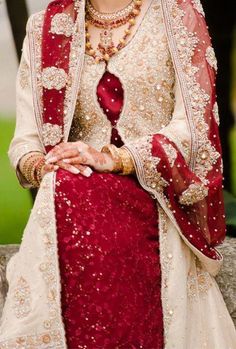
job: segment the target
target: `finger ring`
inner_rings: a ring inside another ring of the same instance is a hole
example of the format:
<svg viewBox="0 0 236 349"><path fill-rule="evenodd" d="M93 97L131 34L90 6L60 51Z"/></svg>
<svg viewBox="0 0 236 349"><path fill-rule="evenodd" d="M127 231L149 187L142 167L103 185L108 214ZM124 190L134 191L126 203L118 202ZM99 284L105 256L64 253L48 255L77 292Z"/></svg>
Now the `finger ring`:
<svg viewBox="0 0 236 349"><path fill-rule="evenodd" d="M83 151L78 148L80 147L77 147L78 154L79 156L83 156Z"/></svg>

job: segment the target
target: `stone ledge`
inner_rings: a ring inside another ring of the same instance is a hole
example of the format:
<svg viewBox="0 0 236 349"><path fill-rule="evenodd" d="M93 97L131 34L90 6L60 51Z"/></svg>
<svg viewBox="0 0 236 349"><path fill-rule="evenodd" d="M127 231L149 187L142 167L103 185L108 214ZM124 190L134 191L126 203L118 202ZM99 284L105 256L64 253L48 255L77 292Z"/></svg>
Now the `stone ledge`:
<svg viewBox="0 0 236 349"><path fill-rule="evenodd" d="M222 293L229 311L236 327L236 271L236 238L227 237L223 245L219 247L220 252L224 255L224 263L222 269L217 277L217 281ZM5 276L6 265L12 255L14 255L18 251L19 245L11 245L1 246L0 244L0 315L3 307L5 297L7 290L7 286Z"/></svg>

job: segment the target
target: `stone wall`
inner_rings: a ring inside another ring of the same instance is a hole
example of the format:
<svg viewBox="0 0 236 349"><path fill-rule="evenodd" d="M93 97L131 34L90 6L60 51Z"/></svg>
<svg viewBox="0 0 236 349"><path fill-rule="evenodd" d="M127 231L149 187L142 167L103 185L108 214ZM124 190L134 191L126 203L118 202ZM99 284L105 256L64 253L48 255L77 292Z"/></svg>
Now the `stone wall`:
<svg viewBox="0 0 236 349"><path fill-rule="evenodd" d="M219 247L220 252L224 255L224 262L223 267L221 271L217 277L217 281L219 285L229 311L236 326L236 238L232 238L228 237L225 241L223 245ZM7 290L7 285L6 281L5 274L6 265L11 256L18 251L18 245L10 245L6 246L0 246L0 315Z"/></svg>

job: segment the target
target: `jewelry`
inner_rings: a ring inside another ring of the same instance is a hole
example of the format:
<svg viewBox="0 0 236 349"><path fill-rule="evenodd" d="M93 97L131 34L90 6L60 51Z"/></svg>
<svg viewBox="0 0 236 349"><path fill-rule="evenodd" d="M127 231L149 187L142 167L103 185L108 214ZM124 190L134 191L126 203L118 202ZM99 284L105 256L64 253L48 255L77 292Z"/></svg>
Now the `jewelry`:
<svg viewBox="0 0 236 349"><path fill-rule="evenodd" d="M105 146L104 146L101 151L103 153L109 154L114 162L114 167L112 172L118 173L123 171L123 166L118 149L117 147L112 144L110 144Z"/></svg>
<svg viewBox="0 0 236 349"><path fill-rule="evenodd" d="M135 172L135 170L133 160L130 154L126 148L118 148L114 145L113 144L109 144L109 145L104 146L100 152L110 154L114 162L114 168L112 172L118 173L122 175L129 175Z"/></svg>
<svg viewBox="0 0 236 349"><path fill-rule="evenodd" d="M134 163L132 158L128 150L127 149L122 147L123 148L119 148L119 153L122 163L122 167L123 167L121 175L129 175L134 173L135 172Z"/></svg>
<svg viewBox="0 0 236 349"><path fill-rule="evenodd" d="M93 5L92 4L90 0L87 0L86 9L88 14L92 17L104 22L110 22L124 17L131 13L135 7L135 3L134 0L133 0L124 8L118 11L111 13L104 13L97 11Z"/></svg>
<svg viewBox="0 0 236 349"><path fill-rule="evenodd" d="M27 159L24 161L22 169L22 173L26 180L35 188L39 187L42 177L42 175L41 170L45 163L45 160L41 153L35 154L37 153L32 153L34 154L29 155Z"/></svg>
<svg viewBox="0 0 236 349"><path fill-rule="evenodd" d="M82 157L84 155L84 151L80 150L81 149L77 146L74 148L76 149L78 153L79 154L77 155Z"/></svg>
<svg viewBox="0 0 236 349"><path fill-rule="evenodd" d="M108 62L110 58L125 46L128 38L131 34L131 30L135 23L135 18L139 15L142 2L141 0L133 0L134 6L131 12L126 15L125 17L106 22L103 22L99 19L92 17L90 12L86 17L86 21L85 25L86 31L86 52L95 59L96 62L98 63L102 61ZM94 50L90 41L90 35L88 31L89 23L90 23L102 29L100 36L100 42L98 46L99 55L96 54L96 50ZM118 46L115 46L112 37L113 33L112 32L113 29L125 24L129 22L129 25L125 32L124 36L120 40Z"/></svg>
<svg viewBox="0 0 236 349"><path fill-rule="evenodd" d="M45 164L45 159L43 156L42 159L41 157L35 165L35 169L36 171L35 176L36 174L36 179L39 185L41 182L43 177L42 176L42 170Z"/></svg>

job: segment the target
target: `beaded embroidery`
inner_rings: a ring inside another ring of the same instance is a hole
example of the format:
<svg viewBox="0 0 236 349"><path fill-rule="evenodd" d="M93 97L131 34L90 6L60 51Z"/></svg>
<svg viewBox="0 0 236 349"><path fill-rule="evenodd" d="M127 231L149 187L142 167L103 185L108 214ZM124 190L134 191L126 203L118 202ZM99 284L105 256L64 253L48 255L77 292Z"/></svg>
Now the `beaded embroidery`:
<svg viewBox="0 0 236 349"><path fill-rule="evenodd" d="M125 48L124 48L109 61L108 66L108 71L118 77L122 84L124 90L125 96L124 106L117 124L117 129L124 142L131 141L151 133L156 133L166 126L171 120L174 107L174 103L173 88L175 80L175 76L164 28L163 20L160 9L159 1L153 1L144 18L135 36L131 40ZM111 131L111 125L109 121L98 104L96 91L98 83L103 75L105 68L104 63L96 64L93 58L86 55L84 65L81 82L81 86L70 136L70 140L81 140L88 143L97 149L101 149L104 144L109 143ZM150 23L153 23L152 31L150 31ZM101 137L96 137L98 133ZM153 41L153 35L156 37ZM135 60L136 64L132 64ZM137 64L140 69L137 69Z"/></svg>
<svg viewBox="0 0 236 349"><path fill-rule="evenodd" d="M193 7L201 14L203 15L201 16L205 16L204 10L202 5L200 1L201 0L192 0Z"/></svg>
<svg viewBox="0 0 236 349"><path fill-rule="evenodd" d="M216 101L213 107L213 111L214 117L216 121L216 122L219 126L220 122L219 111L218 104Z"/></svg>
<svg viewBox="0 0 236 349"><path fill-rule="evenodd" d="M191 205L200 201L204 199L208 194L208 188L207 188L202 184L191 184L181 195L179 199L179 202L183 205Z"/></svg>
<svg viewBox="0 0 236 349"><path fill-rule="evenodd" d="M64 13L57 13L53 18L51 24L51 33L53 34L62 35L66 35L64 36L69 37L73 34L74 26L74 22L70 15L68 15Z"/></svg>
<svg viewBox="0 0 236 349"><path fill-rule="evenodd" d="M57 349L61 349L62 347L62 342L60 333L56 331L48 333L46 331L44 334L33 336L25 336L17 337L16 339L8 341L2 344L0 344L0 349L50 349L48 348Z"/></svg>
<svg viewBox="0 0 236 349"><path fill-rule="evenodd" d="M31 309L31 302L30 289L28 284L26 280L22 277L20 277L17 283L14 293L14 311L17 318L23 318L27 316L30 313Z"/></svg>
<svg viewBox="0 0 236 349"><path fill-rule="evenodd" d="M29 68L24 58L22 58L22 59L19 70L19 81L22 88L23 89L24 89L29 86Z"/></svg>
<svg viewBox="0 0 236 349"><path fill-rule="evenodd" d="M50 90L53 89L59 90L66 86L67 79L68 77L65 71L62 69L54 67L49 67L42 70L42 83L43 87Z"/></svg>
<svg viewBox="0 0 236 349"><path fill-rule="evenodd" d="M168 219L163 209L160 208L158 209L159 213L159 222L161 253L162 277L163 278L162 285L162 296L163 300L162 302L164 310L163 312L163 316L165 332L165 336L167 337L168 331L173 317L174 311L169 305L168 302L168 295L167 291L168 287L169 274L173 263L173 258L172 254L168 251L168 245L167 236L168 232L167 225L167 219Z"/></svg>
<svg viewBox="0 0 236 349"><path fill-rule="evenodd" d="M206 57L207 61L210 65L212 67L217 71L217 62L215 54L215 52L212 46L209 46L206 50Z"/></svg>
<svg viewBox="0 0 236 349"><path fill-rule="evenodd" d="M152 156L152 136L148 136L138 140L134 142L130 146L128 143L128 148L131 152L139 154L139 159L141 163L146 185L150 188L158 192L162 193L164 188L168 186L168 183L161 175L157 170L157 166L160 162L160 158Z"/></svg>
<svg viewBox="0 0 236 349"><path fill-rule="evenodd" d="M190 272L188 276L187 286L188 294L189 298L193 299L197 297L199 294L204 297L205 296L206 296L208 291L212 285L211 277L210 277L209 273L205 271L198 267L197 268L196 274Z"/></svg>
<svg viewBox="0 0 236 349"><path fill-rule="evenodd" d="M45 123L44 125L43 123L42 130L43 142L45 146L51 145L49 146L54 146L59 143L63 136L62 129L62 127L56 124L54 125L49 123Z"/></svg>
<svg viewBox="0 0 236 349"><path fill-rule="evenodd" d="M199 41L195 33L188 31L187 27L183 24L183 19L186 13L180 8L175 0L170 0L166 1L162 0L163 7L167 25L167 30L172 30L173 34L169 39L170 44L173 50L173 54L177 65L183 67L178 70L184 73L179 77L183 83L182 85L186 102L186 110L188 115L189 125L192 137L192 145L190 162L190 166L203 182L204 184L208 184L207 174L212 169L212 165L215 164L220 155L209 141L207 132L209 128L204 119L205 109L210 100L210 96L204 91L196 80L196 74L200 68L193 66L192 57L199 42Z"/></svg>
<svg viewBox="0 0 236 349"><path fill-rule="evenodd" d="M166 153L171 167L173 167L176 159L177 157L177 152L175 148L170 144L163 144L163 149L164 147L165 153Z"/></svg>

